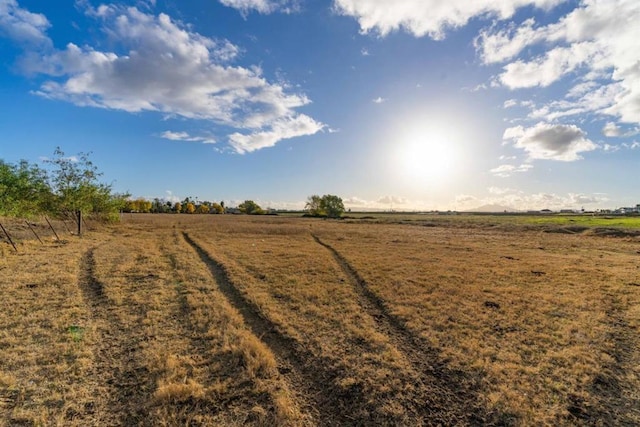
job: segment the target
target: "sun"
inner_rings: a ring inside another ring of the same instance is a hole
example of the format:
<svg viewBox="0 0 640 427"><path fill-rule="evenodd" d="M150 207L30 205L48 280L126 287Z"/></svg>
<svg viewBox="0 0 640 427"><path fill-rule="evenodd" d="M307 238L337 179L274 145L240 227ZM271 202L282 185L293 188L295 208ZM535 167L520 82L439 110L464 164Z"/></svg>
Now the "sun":
<svg viewBox="0 0 640 427"><path fill-rule="evenodd" d="M435 185L447 180L455 170L455 142L443 132L431 129L422 129L410 132L397 144L397 167L401 176L410 181L420 185L430 184Z"/></svg>

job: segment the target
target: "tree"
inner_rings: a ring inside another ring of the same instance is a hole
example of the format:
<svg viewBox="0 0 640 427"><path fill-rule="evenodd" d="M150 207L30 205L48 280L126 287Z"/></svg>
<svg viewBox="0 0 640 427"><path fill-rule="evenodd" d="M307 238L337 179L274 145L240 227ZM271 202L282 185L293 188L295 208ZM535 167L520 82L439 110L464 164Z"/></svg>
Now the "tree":
<svg viewBox="0 0 640 427"><path fill-rule="evenodd" d="M305 209L309 215L314 216L325 216L325 213L321 209L322 198L318 195L313 195L308 197L307 204L306 202Z"/></svg>
<svg viewBox="0 0 640 427"><path fill-rule="evenodd" d="M337 218L341 217L345 210L343 202L341 198L337 196L333 195L324 195L321 200L320 206L322 211L330 218Z"/></svg>
<svg viewBox="0 0 640 427"><path fill-rule="evenodd" d="M30 164L24 160L20 161L18 165L8 164L0 159L0 215L23 217L30 217L46 211L50 208L53 197L51 190L48 184L46 171L35 165Z"/></svg>
<svg viewBox="0 0 640 427"><path fill-rule="evenodd" d="M345 210L343 202L341 198L337 196L328 194L321 197L317 195L309 196L305 208L307 215L311 216L322 217L337 218L341 217Z"/></svg>
<svg viewBox="0 0 640 427"><path fill-rule="evenodd" d="M173 211L177 213L180 213L182 210L182 204L180 202L176 202L173 207Z"/></svg>
<svg viewBox="0 0 640 427"><path fill-rule="evenodd" d="M92 213L108 220L119 220L118 212L124 207L125 200L129 196L125 194L112 194L111 186L99 182L98 178L102 175L90 160L87 153L80 153L76 156L66 157L63 151L58 147L54 152L54 158L45 161L52 166L50 186L54 197L51 209L60 214L72 214L79 212L86 214Z"/></svg>
<svg viewBox="0 0 640 427"><path fill-rule="evenodd" d="M151 212L156 213L164 213L167 211L167 207L165 203L165 202L158 198L154 198L152 205Z"/></svg>
<svg viewBox="0 0 640 427"><path fill-rule="evenodd" d="M152 208L154 206L152 202L147 200L143 198L138 198L134 200L127 200L123 209L125 213L126 212L132 212L147 213L151 212Z"/></svg>
<svg viewBox="0 0 640 427"><path fill-rule="evenodd" d="M224 212L224 207L220 204L214 202L211 207L215 214L223 214Z"/></svg>
<svg viewBox="0 0 640 427"><path fill-rule="evenodd" d="M203 203L197 207L197 213L202 214L208 214L210 211L210 207L206 204Z"/></svg>
<svg viewBox="0 0 640 427"><path fill-rule="evenodd" d="M185 213L192 214L196 211L196 208L194 204L190 202L188 202L185 207Z"/></svg>
<svg viewBox="0 0 640 427"><path fill-rule="evenodd" d="M238 206L238 208L241 212L246 214L255 215L264 214L264 211L262 209L258 204L251 200L246 200Z"/></svg>

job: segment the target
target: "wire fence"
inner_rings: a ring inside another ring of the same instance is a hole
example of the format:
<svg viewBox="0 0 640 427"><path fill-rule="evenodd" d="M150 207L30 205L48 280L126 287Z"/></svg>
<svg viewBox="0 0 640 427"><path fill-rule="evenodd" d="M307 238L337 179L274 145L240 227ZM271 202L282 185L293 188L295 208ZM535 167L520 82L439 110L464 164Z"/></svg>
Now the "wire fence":
<svg viewBox="0 0 640 427"><path fill-rule="evenodd" d="M51 243L60 242L72 236L78 236L78 218L72 215L59 218L50 218L46 216L28 219L0 217L0 245L7 245L18 253L21 244L27 242L34 242L44 245ZM86 219L81 218L82 229L86 231L92 230Z"/></svg>

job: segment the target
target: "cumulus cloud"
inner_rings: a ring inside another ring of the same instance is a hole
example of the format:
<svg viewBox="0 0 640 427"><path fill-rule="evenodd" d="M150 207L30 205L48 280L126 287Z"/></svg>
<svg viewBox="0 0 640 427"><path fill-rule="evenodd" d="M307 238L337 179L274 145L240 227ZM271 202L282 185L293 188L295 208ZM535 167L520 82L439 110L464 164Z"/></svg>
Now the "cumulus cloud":
<svg viewBox="0 0 640 427"><path fill-rule="evenodd" d="M533 165L529 164L522 164L517 166L508 164L504 164L490 170L493 175L504 178L512 176L515 173L519 173L526 172L533 168Z"/></svg>
<svg viewBox="0 0 640 427"><path fill-rule="evenodd" d="M182 132L164 131L160 136L165 139L176 141L198 142L209 143L213 143L217 142L212 138L208 137L197 136L193 136L186 132Z"/></svg>
<svg viewBox="0 0 640 427"><path fill-rule="evenodd" d="M402 197L394 196L383 196L377 200L377 203L388 205L390 204L393 205L404 205L410 202L406 199Z"/></svg>
<svg viewBox="0 0 640 427"><path fill-rule="evenodd" d="M347 198L343 198L343 202L347 208L351 208L364 211L370 210L373 211L387 211L391 209L402 211L429 210L434 209L434 205L418 200L410 200L400 196L394 195L387 195L372 199L367 199L357 196L351 196Z"/></svg>
<svg viewBox="0 0 640 427"><path fill-rule="evenodd" d="M622 133L620 127L618 126L613 122L607 122L605 126L603 127L602 131L603 135L610 137L618 137L622 135Z"/></svg>
<svg viewBox="0 0 640 427"><path fill-rule="evenodd" d="M541 122L532 127L526 128L522 126L513 127L506 129L503 135L503 139L505 143L512 144L517 148L524 149L528 154L530 159L543 159L563 161L573 161L581 159L580 153L595 150L597 145L587 138L585 133L581 129L574 125L551 124Z"/></svg>
<svg viewBox="0 0 640 427"><path fill-rule="evenodd" d="M538 86L545 87L555 82L561 77L592 61L598 53L597 45L590 43L578 43L567 47L558 47L550 51L545 55L529 61L518 60L508 64L504 67L504 71L499 77L500 82L504 85L512 89Z"/></svg>
<svg viewBox="0 0 640 427"><path fill-rule="evenodd" d="M573 209L578 210L583 207L591 209L601 207L609 201L607 194L600 194L568 193L564 194L548 193L527 193L520 190L505 188L490 188L488 197L480 197L468 195L463 195L456 197L456 207L461 210L475 208L479 206L507 206L511 208L523 211L549 209L553 210L568 209Z"/></svg>
<svg viewBox="0 0 640 427"><path fill-rule="evenodd" d="M513 107L518 105L518 104L517 100L513 99L509 99L505 101L504 100L503 107L505 109Z"/></svg>
<svg viewBox="0 0 640 427"><path fill-rule="evenodd" d="M185 118L203 120L249 134L244 139L237 131L228 137L233 148L246 152L275 145L280 139L312 134L319 131L324 125L295 110L311 102L304 94L288 93L287 84L267 82L259 67L247 68L229 65L240 52L239 48L226 40L217 40L203 36L190 30L189 26L173 20L166 14L153 15L142 12L136 8L111 5L102 5L97 8L86 7L86 13L97 20L109 38L114 51L104 51L88 46L80 46L70 43L61 51L52 48L28 51L22 61L24 71L31 74L42 74L48 79L34 93L43 97L70 102L79 106L87 106L133 112L152 111ZM14 0L0 0L0 22L5 22L8 16L21 16L25 22L40 22L39 33L42 38L48 24L45 17L38 18L23 9L18 13L13 8Z"/></svg>
<svg viewBox="0 0 640 427"><path fill-rule="evenodd" d="M419 37L426 35L437 40L444 38L447 30L465 26L471 18L479 16L507 19L512 16L519 7L532 6L548 9L562 2L562 0L451 0L447 1L435 0L414 0L392 1L368 0L334 0L334 9L340 14L353 17L357 20L363 33L375 32L382 36L394 31L402 30Z"/></svg>
<svg viewBox="0 0 640 427"><path fill-rule="evenodd" d="M245 16L251 11L255 11L262 14L270 14L276 12L290 13L298 8L298 2L295 0L219 0L223 5L237 9Z"/></svg>
<svg viewBox="0 0 640 427"><path fill-rule="evenodd" d="M51 41L46 35L46 30L51 26L48 20L43 14L32 13L24 9L19 7L16 0L0 0L0 35L4 35L19 43L37 45L42 45L51 46Z"/></svg>
<svg viewBox="0 0 640 427"><path fill-rule="evenodd" d="M637 135L640 133L640 128L638 127L627 129L626 130L617 124L613 122L607 122L604 126L602 130L603 135L610 137L629 137Z"/></svg>
<svg viewBox="0 0 640 427"><path fill-rule="evenodd" d="M475 43L480 57L486 64L505 63L502 73L495 78L497 83L512 89L551 85L570 74L576 82L566 95L566 99L556 100L537 110L537 116L545 115L547 120L589 112L617 117L623 123L640 123L640 51L637 47L639 34L640 4L634 0L583 0L577 7L554 23L539 26L532 18L520 25L494 26L481 32Z"/></svg>
<svg viewBox="0 0 640 427"><path fill-rule="evenodd" d="M350 206L354 206L361 207L370 206L371 202L356 196L352 196L342 200L346 207Z"/></svg>
<svg viewBox="0 0 640 427"><path fill-rule="evenodd" d="M381 104L387 101L385 100L387 99L380 97L378 97L372 100L372 102L376 104Z"/></svg>
<svg viewBox="0 0 640 427"><path fill-rule="evenodd" d="M276 121L272 123L269 130L250 133L251 134L234 133L229 136L230 144L238 153L242 154L265 148L274 146L279 141L305 135L311 135L321 131L324 125L303 114L300 114L295 117L289 117Z"/></svg>
<svg viewBox="0 0 640 427"><path fill-rule="evenodd" d="M518 191L511 188L495 187L490 187L486 190L488 190L490 194L496 195L500 195L512 193L512 192L516 191Z"/></svg>

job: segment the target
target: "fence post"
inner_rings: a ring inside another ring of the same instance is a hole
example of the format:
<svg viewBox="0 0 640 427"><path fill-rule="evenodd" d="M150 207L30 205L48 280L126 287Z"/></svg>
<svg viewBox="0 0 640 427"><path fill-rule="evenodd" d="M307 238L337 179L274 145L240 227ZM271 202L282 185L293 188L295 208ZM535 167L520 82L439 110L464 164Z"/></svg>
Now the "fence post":
<svg viewBox="0 0 640 427"><path fill-rule="evenodd" d="M59 241L60 239L58 235L50 222L47 216L45 216L45 219L49 226L53 232L57 240Z"/></svg>
<svg viewBox="0 0 640 427"><path fill-rule="evenodd" d="M83 230L82 227L82 212L83 211L79 210L76 212L77 218L77 233L80 238L82 235Z"/></svg>
<svg viewBox="0 0 640 427"><path fill-rule="evenodd" d="M0 227L6 236L16 252L18 252L17 248L14 243L10 236L6 230L0 222Z"/></svg>
<svg viewBox="0 0 640 427"><path fill-rule="evenodd" d="M25 220L25 221L32 232L40 242L40 243L44 245L43 241L40 238L31 225L28 221L29 220Z"/></svg>

